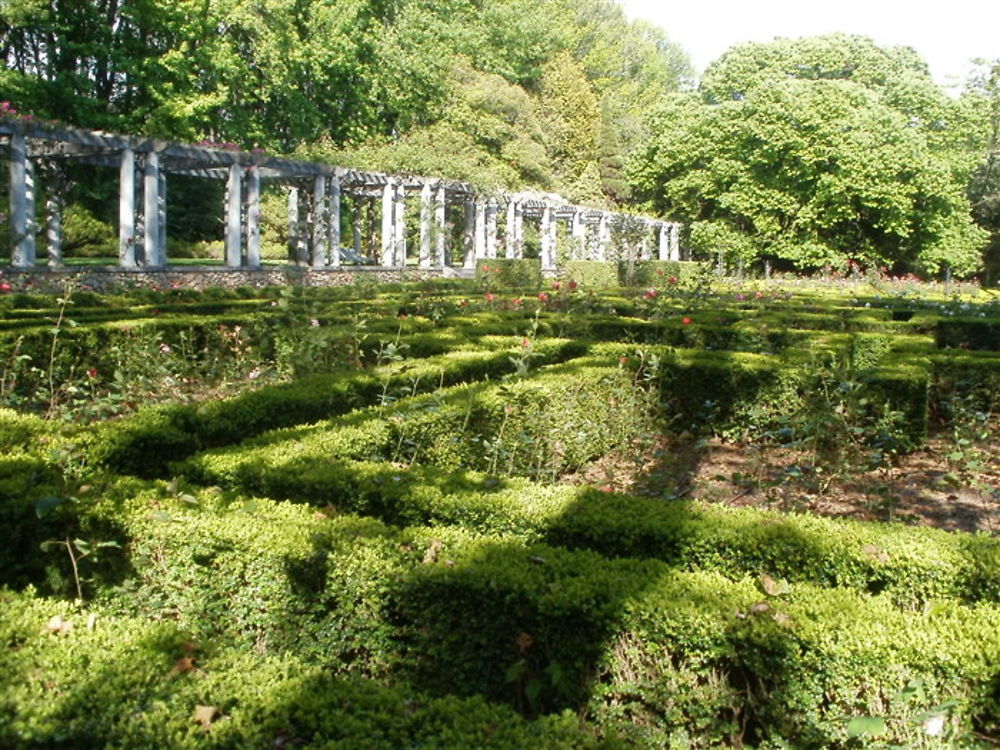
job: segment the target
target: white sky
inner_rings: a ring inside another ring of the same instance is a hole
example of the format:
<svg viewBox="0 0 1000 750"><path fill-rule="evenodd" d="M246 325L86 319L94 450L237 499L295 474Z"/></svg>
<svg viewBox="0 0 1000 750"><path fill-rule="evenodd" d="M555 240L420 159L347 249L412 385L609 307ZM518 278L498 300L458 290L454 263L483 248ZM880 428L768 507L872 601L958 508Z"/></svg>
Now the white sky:
<svg viewBox="0 0 1000 750"><path fill-rule="evenodd" d="M972 58L1000 59L1000 0L951 0L947 2L924 0L762 0L744 2L728 0L682 0L676 3L657 0L618 0L628 16L649 21L665 30L669 38L687 51L697 74L733 44L744 41L769 41L776 37L798 37L840 32L869 36L879 45L904 45L912 47L926 60L936 81L946 86L964 81Z"/></svg>

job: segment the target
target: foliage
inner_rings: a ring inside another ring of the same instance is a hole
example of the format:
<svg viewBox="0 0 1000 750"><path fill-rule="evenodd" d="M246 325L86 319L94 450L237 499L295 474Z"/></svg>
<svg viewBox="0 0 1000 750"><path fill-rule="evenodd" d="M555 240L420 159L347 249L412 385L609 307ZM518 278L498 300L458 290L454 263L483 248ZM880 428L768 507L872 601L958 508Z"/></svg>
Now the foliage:
<svg viewBox="0 0 1000 750"><path fill-rule="evenodd" d="M936 273L948 268L963 276L978 270L984 234L971 223L963 184L970 168L958 107L933 85L921 61L907 49L881 49L865 38L833 36L735 46L707 70L699 93L669 97L653 119L654 139L632 166L633 179L653 206L690 222L692 246L701 253L721 252L731 263L776 259L803 269L845 266L850 259L875 267L887 266Z"/></svg>

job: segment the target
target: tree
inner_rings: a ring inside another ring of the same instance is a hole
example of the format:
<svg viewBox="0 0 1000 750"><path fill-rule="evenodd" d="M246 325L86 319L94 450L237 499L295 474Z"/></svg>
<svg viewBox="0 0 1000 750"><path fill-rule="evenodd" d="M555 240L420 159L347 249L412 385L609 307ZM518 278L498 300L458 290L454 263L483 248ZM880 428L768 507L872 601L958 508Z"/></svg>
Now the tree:
<svg viewBox="0 0 1000 750"><path fill-rule="evenodd" d="M985 257L986 274L985 282L989 284L1000 276L1000 59L988 63L982 62L979 70L967 86L963 99L973 114L978 137L976 145L981 160L971 175L968 186L968 196L972 206L972 215L977 224L991 235Z"/></svg>
<svg viewBox="0 0 1000 750"><path fill-rule="evenodd" d="M693 245L705 252L727 251L736 262L777 259L806 270L849 261L936 273L947 267L964 276L979 268L983 233L973 225L963 187L970 167L956 123L962 119L943 93L932 84L918 58L908 48L881 49L865 38L836 36L737 46L709 68L698 94L669 97L651 124L654 135L648 148L630 166L631 177L645 199L659 209L691 223Z"/></svg>

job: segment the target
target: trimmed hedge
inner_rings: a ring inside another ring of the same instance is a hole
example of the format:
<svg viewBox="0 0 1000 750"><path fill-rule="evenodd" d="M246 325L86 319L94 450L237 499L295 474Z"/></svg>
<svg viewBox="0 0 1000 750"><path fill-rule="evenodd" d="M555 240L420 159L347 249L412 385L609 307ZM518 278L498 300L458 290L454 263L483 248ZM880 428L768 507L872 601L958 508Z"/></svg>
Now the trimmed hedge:
<svg viewBox="0 0 1000 750"><path fill-rule="evenodd" d="M498 384L480 384L437 390L432 394L403 399L309 427L269 433L247 443L194 457L176 469L182 473L216 482L221 470L228 478L285 464L327 463L331 459L366 459L433 466L448 470L479 469L499 474L554 478L580 467L583 463L624 445L652 427L648 412L647 395L635 383L631 374L619 368L595 366L594 362L583 359L545 369L531 377Z"/></svg>
<svg viewBox="0 0 1000 750"><path fill-rule="evenodd" d="M968 318L970 319L949 318L937 320L935 327L935 338L938 348L956 348L972 350L979 350L1000 351L1000 321L987 319Z"/></svg>
<svg viewBox="0 0 1000 750"><path fill-rule="evenodd" d="M608 557L651 557L687 569L708 569L736 578L764 569L792 580L886 594L902 604L915 605L941 597L1000 603L1000 541L921 528L874 526L860 522L787 515L613 494L586 488L540 485L516 478L500 479L476 473L450 474L438 470L297 456L293 442L284 455L252 453L244 459L233 451L188 462L189 477L201 482L223 485L246 493L291 499L367 515L401 526L416 524L459 525L483 534L510 534L555 545L595 550Z"/></svg>
<svg viewBox="0 0 1000 750"><path fill-rule="evenodd" d="M235 443L270 429L312 422L375 403L382 397L403 389L413 393L432 391L440 386L498 376L516 371L518 364L509 349L494 351L460 351L419 361L403 361L375 371L352 374L311 376L288 384L269 386L228 399L199 405L181 405L151 408L126 419L102 425L84 436L87 454L93 463L119 473L148 477L162 476L171 462L178 461L202 449ZM532 348L538 362L569 359L586 352L586 344L563 340L536 341Z"/></svg>
<svg viewBox="0 0 1000 750"><path fill-rule="evenodd" d="M972 731L987 731L999 711L993 683L1000 658L996 606L937 601L924 610L900 610L887 598L796 583L786 586L755 576L732 581L712 572L682 572L655 560L606 560L592 552L566 550L497 536L481 538L454 528L396 530L347 516L331 520L304 509L259 501L253 509L223 508L202 497L203 507L158 501L159 513L139 512L130 515L139 585L121 600L140 617L146 610L170 614L200 642L247 647L266 657L290 648L329 669L374 675L439 695L480 696L509 703L528 716L575 709L609 733L626 732L643 746L660 746L687 734L712 747L742 731L746 744L767 743L794 736L806 747L847 747L846 718L889 710L888 741L904 739L908 726L894 695L919 680L922 691L905 709L914 715L951 699L948 736L969 739Z"/></svg>
<svg viewBox="0 0 1000 750"><path fill-rule="evenodd" d="M620 746L580 727L578 718L569 712L526 721L509 708L474 697L435 697L408 685L393 686L355 677L331 675L328 670L292 655L227 652L181 628L146 617L120 617L103 609L0 590L4 611L0 633L0 746L15 748L40 747L113 747L228 748L304 746L346 750L397 750L404 747L481 748L543 747L564 750ZM73 629L52 633L45 627L56 614Z"/></svg>
<svg viewBox="0 0 1000 750"><path fill-rule="evenodd" d="M475 273L476 281L493 289L510 289L530 291L536 291L541 287L543 279L540 259L504 259L481 259L477 261Z"/></svg>

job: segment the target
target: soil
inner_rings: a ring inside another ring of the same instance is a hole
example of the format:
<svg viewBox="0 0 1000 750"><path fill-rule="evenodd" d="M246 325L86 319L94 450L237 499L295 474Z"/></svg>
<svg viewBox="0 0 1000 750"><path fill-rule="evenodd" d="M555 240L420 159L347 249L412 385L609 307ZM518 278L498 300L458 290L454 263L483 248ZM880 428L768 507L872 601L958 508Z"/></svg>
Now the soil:
<svg viewBox="0 0 1000 750"><path fill-rule="evenodd" d="M700 440L688 434L645 438L627 449L602 457L563 479L568 483L592 485L601 489L666 499L689 499L732 506L750 506L836 517L924 525L942 529L1000 535L1000 440L995 439L966 452L967 459L955 459L953 444L946 434L932 435L921 449L898 458L893 466L861 472L845 465L842 470L818 474L809 469L810 462L804 454L779 446L766 447L729 443L717 438ZM991 435L1000 435L1000 417L993 417Z"/></svg>

